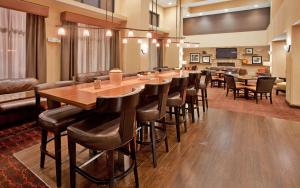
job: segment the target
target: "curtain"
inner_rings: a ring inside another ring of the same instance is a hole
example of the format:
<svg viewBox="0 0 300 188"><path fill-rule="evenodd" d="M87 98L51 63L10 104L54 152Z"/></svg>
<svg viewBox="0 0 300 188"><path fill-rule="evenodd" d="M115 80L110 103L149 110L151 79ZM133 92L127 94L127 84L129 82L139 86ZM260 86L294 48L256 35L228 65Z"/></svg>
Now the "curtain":
<svg viewBox="0 0 300 188"><path fill-rule="evenodd" d="M97 29L87 25L81 24L79 24L78 31L78 53L77 57L78 61L77 66L78 66L77 73L82 73L102 71L109 70L110 68L110 59L111 61L110 54L110 40L115 40L105 36L105 31L102 29ZM89 34L89 36L83 36L83 34L84 30L88 30Z"/></svg>
<svg viewBox="0 0 300 188"><path fill-rule="evenodd" d="M76 23L68 22L64 22L66 23L62 23L65 25L66 35L62 37L61 50L61 80L71 80L76 73L77 75L77 64L78 44L78 32L77 25Z"/></svg>
<svg viewBox="0 0 300 188"><path fill-rule="evenodd" d="M158 40L158 42L160 45L161 46L157 48L157 61L158 67L163 67L163 63L164 49L164 45L163 40Z"/></svg>
<svg viewBox="0 0 300 188"><path fill-rule="evenodd" d="M149 70L153 70L154 68L158 67L158 48L157 50L158 46L157 48L155 43L154 45L150 40L149 45L149 58L150 56Z"/></svg>
<svg viewBox="0 0 300 188"><path fill-rule="evenodd" d="M110 69L116 68L120 68L120 31L115 31L112 37L111 36L110 53Z"/></svg>
<svg viewBox="0 0 300 188"><path fill-rule="evenodd" d="M27 39L26 48L26 77L34 77L38 79L41 83L46 82L46 37L45 22L45 18L41 16L30 14L28 13L26 17L26 41Z"/></svg>
<svg viewBox="0 0 300 188"><path fill-rule="evenodd" d="M26 13L21 12L7 9L3 8L0 8L0 79L23 78L25 77L26 65L26 53L25 49L26 45Z"/></svg>

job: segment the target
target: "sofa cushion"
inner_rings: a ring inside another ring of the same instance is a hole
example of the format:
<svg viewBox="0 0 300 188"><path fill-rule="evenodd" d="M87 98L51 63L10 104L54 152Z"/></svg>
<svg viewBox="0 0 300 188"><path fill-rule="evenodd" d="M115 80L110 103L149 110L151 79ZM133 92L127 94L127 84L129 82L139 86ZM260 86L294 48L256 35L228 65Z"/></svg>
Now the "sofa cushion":
<svg viewBox="0 0 300 188"><path fill-rule="evenodd" d="M22 92L27 91L33 90L35 86L38 82L38 80L34 78L26 78L24 79L18 79L4 80L0 80L0 95L14 93Z"/></svg>
<svg viewBox="0 0 300 188"><path fill-rule="evenodd" d="M15 93L6 94L0 95L0 104L3 103L17 100L29 98L33 98L35 95L34 96L34 92L32 89L31 91L27 91Z"/></svg>
<svg viewBox="0 0 300 188"><path fill-rule="evenodd" d="M6 102L0 103L0 113L6 112L22 108L26 108L35 107L35 98L26 98L28 99L17 100Z"/></svg>
<svg viewBox="0 0 300 188"><path fill-rule="evenodd" d="M282 83L277 83L276 85L276 89L279 90L286 91L286 82L280 82Z"/></svg>

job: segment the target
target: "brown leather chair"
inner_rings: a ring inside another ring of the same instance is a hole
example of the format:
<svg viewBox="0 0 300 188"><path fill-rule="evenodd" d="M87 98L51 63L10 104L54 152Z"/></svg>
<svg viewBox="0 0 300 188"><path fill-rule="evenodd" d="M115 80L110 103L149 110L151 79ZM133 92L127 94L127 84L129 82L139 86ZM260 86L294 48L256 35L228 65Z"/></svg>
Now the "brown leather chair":
<svg viewBox="0 0 300 188"><path fill-rule="evenodd" d="M34 87L38 84L38 80L34 78L26 78L22 79L12 79L0 80L0 128L4 128L2 127L19 122L23 122L25 120L33 120L35 117L35 108Z"/></svg>
<svg viewBox="0 0 300 188"><path fill-rule="evenodd" d="M180 123L184 123L185 128L185 132L187 132L186 118L185 109L185 105L186 95L188 84L188 76L186 77L174 77L172 80L169 93L169 97L167 101L167 105L171 111L168 113L173 114L172 108L173 109L174 107L175 121L177 137L177 141L180 142ZM166 122L166 124L170 124L174 125L174 123L172 122ZM182 116L184 120L180 121L180 120L180 116ZM180 112L181 110L182 114Z"/></svg>
<svg viewBox="0 0 300 188"><path fill-rule="evenodd" d="M140 97L141 105L137 111L137 119L139 131L139 138L136 143L143 144L152 144L152 150L153 164L155 168L157 166L156 157L156 143L161 140L165 140L166 151L168 152L168 142L167 138L166 125L164 124L165 120L166 111L166 107L168 96L169 88L172 80L165 80L160 83L154 84L145 84L145 88ZM151 142L144 141L144 127L146 128L150 127L150 136ZM155 133L155 129L163 133L162 134L161 138L156 138ZM155 122L161 121L162 119L162 127L155 126Z"/></svg>
<svg viewBox="0 0 300 188"><path fill-rule="evenodd" d="M193 124L195 122L194 111L196 108L197 112L198 118L200 117L198 101L198 94L200 87L200 83L201 73L199 72L192 72L190 73L189 74L189 83L187 91L186 102L188 105L189 112L190 112L192 116L192 120Z"/></svg>
<svg viewBox="0 0 300 188"><path fill-rule="evenodd" d="M113 186L116 179L119 179L126 176L133 167L134 171L136 187L138 187L138 176L135 149L134 136L135 128L136 110L139 100L139 95L141 91L141 88L136 88L131 92L123 96L105 97L99 97L96 104L97 106L95 112L86 119L74 124L68 128L68 143L70 162L70 184L72 188L76 187L76 172L87 178L89 180L97 184L108 184ZM108 173L110 177L106 179L100 179L92 176L86 171L85 171L76 165L76 143L77 143L89 149L96 151L106 151L110 168ZM129 169L124 171L123 173L116 176L114 174L114 151L130 144L130 155L133 161L133 162Z"/></svg>
<svg viewBox="0 0 300 188"><path fill-rule="evenodd" d="M276 79L276 77L259 77L257 81L257 82L256 86L248 86L244 89L246 89L248 93L249 91L254 93L254 97L256 100L257 105L258 103L258 94L260 94L262 96L262 94L265 94L266 98L268 98L268 93L269 95L271 105L272 103L272 94L274 83ZM262 97L260 98L262 99Z"/></svg>
<svg viewBox="0 0 300 188"><path fill-rule="evenodd" d="M84 110L71 105L64 105L62 106L60 102L51 99L47 99L47 105L48 109L40 114L38 121L38 125L41 129L41 143L40 152L41 156L40 161L40 167L44 169L45 159L46 155L54 159L56 163L56 182L58 187L61 186L61 140L62 132L66 131L66 128L71 124L82 119ZM40 84L35 87L36 103L38 107L41 99L39 92L43 90L62 87L73 85L75 83L72 81L59 81L61 82ZM53 139L55 143L55 153L53 154L47 151L46 147L48 142L52 141ZM54 134L54 138L48 140L47 136L49 132Z"/></svg>
<svg viewBox="0 0 300 188"><path fill-rule="evenodd" d="M240 90L244 90L245 89L245 85L240 84L236 82L234 76L225 74L224 77L226 82L227 88L226 96L228 96L229 91L233 91L234 97L234 101L236 98L238 94L239 96Z"/></svg>

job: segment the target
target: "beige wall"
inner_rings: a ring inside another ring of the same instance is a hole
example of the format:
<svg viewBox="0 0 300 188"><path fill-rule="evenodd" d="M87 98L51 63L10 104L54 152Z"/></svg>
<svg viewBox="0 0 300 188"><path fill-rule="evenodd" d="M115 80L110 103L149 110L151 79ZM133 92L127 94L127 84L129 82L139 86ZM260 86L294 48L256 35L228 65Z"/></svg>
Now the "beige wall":
<svg viewBox="0 0 300 188"><path fill-rule="evenodd" d="M268 29L268 38L270 43L274 37L287 32L287 37L286 44L292 44L291 50L286 57L286 67L287 89L286 98L287 102L293 105L300 106L300 91L299 87L300 75L300 68L299 64L300 60L299 52L300 48L300 31L299 26L295 26L300 23L300 13L299 9L300 5L300 0L285 0L281 2L280 0L272 0L272 4L275 6L272 12L272 16L271 23Z"/></svg>
<svg viewBox="0 0 300 188"><path fill-rule="evenodd" d="M286 77L286 53L283 47L286 43L286 41L273 41L272 44L272 55L271 53L272 59L272 75L278 77Z"/></svg>

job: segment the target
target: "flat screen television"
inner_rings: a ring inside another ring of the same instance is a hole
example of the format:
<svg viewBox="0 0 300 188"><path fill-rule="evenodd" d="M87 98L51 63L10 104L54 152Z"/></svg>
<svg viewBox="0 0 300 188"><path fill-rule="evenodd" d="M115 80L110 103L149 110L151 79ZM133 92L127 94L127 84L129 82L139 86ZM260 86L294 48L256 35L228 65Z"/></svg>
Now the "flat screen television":
<svg viewBox="0 0 300 188"><path fill-rule="evenodd" d="M219 59L237 59L237 48L217 48L216 51L216 58Z"/></svg>

